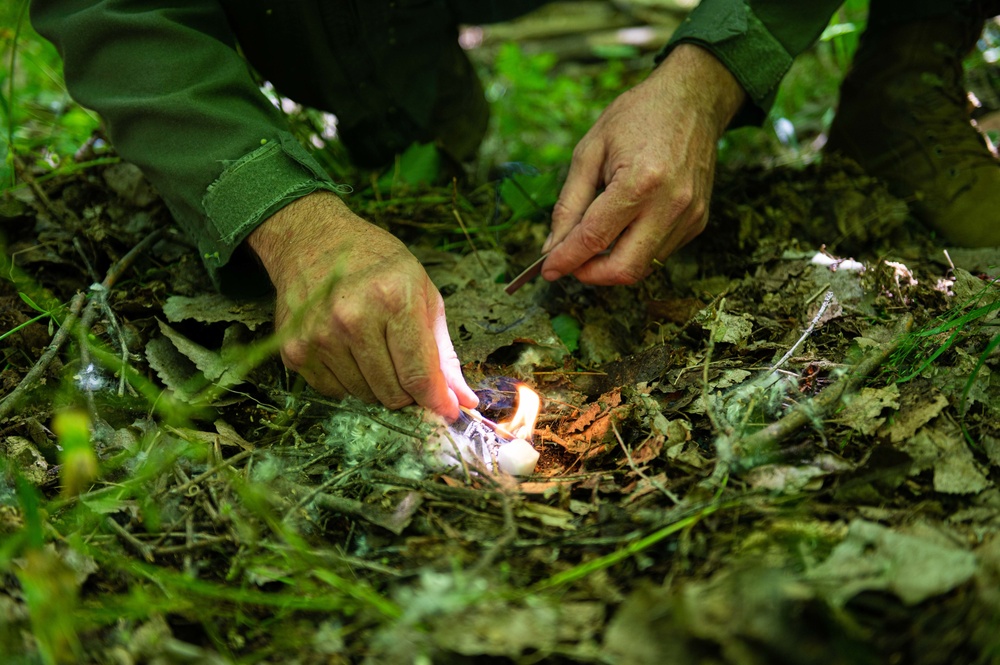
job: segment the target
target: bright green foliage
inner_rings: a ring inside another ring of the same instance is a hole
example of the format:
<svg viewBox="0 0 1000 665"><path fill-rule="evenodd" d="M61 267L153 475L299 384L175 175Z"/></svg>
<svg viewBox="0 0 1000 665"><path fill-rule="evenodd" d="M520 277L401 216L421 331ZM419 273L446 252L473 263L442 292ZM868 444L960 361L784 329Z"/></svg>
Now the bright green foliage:
<svg viewBox="0 0 1000 665"><path fill-rule="evenodd" d="M438 178L441 170L441 156L437 148L432 144L418 144L414 143L402 154L397 156L395 164L378 181L378 187L383 192L390 192L396 190L399 186L410 187L433 184Z"/></svg>
<svg viewBox="0 0 1000 665"><path fill-rule="evenodd" d="M558 198L562 182L558 171L553 170L539 174L516 174L503 180L500 185L500 193L503 200L509 207L511 211L510 223L533 215L541 210L546 210L552 207Z"/></svg>
<svg viewBox="0 0 1000 665"><path fill-rule="evenodd" d="M571 353L577 350L581 333L580 324L576 319L566 314L560 314L551 320L552 326L556 333L560 339Z"/></svg>
<svg viewBox="0 0 1000 665"><path fill-rule="evenodd" d="M0 167L0 183L6 187L14 184L12 145L14 154L35 154L42 158L39 162L55 168L68 161L99 124L97 116L71 101L63 81L61 61L55 48L32 29L27 19L27 0L16 2L4 3L0 9L0 92L0 113L3 123L0 153L3 157Z"/></svg>
<svg viewBox="0 0 1000 665"><path fill-rule="evenodd" d="M506 44L500 48L494 64L494 78L487 88L487 95L493 105L498 124L496 133L504 139L499 161L519 161L529 163L543 170L549 167L561 167L569 163L575 145L594 123L604 107L628 87L626 66L624 60L611 60L601 66L596 74L585 71L556 73L557 57L550 53L525 55L517 44Z"/></svg>
<svg viewBox="0 0 1000 665"><path fill-rule="evenodd" d="M58 438L60 449L60 478L65 496L76 496L89 487L98 475L98 462L90 437L90 419L85 412L77 410L68 410L56 414L52 427Z"/></svg>

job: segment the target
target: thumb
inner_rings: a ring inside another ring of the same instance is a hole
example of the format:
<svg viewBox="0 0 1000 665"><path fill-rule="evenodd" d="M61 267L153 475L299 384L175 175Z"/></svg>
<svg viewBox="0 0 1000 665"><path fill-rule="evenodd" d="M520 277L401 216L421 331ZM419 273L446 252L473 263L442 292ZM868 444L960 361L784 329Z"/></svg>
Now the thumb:
<svg viewBox="0 0 1000 665"><path fill-rule="evenodd" d="M462 373L461 365L449 335L443 302L439 296L436 311L432 314L434 318L432 324L433 333L438 347L440 367L444 375L451 394L455 396L457 403L468 408L474 408L478 405L479 399L466 382Z"/></svg>

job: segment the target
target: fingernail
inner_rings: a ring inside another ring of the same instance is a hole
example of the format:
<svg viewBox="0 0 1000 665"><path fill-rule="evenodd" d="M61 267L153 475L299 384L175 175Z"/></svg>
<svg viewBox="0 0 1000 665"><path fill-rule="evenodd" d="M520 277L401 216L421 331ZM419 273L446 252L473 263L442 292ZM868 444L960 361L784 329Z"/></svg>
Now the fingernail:
<svg viewBox="0 0 1000 665"><path fill-rule="evenodd" d="M550 247L553 242L554 238L554 233L550 233L543 244L541 252L543 254L549 251Z"/></svg>

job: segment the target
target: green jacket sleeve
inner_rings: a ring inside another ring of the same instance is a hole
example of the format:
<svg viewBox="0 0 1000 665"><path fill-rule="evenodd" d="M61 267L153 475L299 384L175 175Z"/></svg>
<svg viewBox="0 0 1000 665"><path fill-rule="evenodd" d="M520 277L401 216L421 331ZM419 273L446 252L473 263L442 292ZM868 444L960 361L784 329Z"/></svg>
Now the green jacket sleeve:
<svg viewBox="0 0 1000 665"><path fill-rule="evenodd" d="M117 151L125 159L138 165L158 190L180 226L195 241L209 273L219 287L242 279L225 269L237 247L258 224L289 202L319 189L338 190L337 186L288 132L284 117L259 90L238 50L221 6L210 0L32 0L31 17L36 30L56 45L64 60L66 84L74 99L101 114Z"/></svg>
<svg viewBox="0 0 1000 665"><path fill-rule="evenodd" d="M760 123L773 103L778 86L790 67L794 58L813 44L820 36L842 0L815 0L811 2L796 2L792 0L703 0L676 31L659 58L665 57L678 43L695 43L710 51L724 64L743 86L752 102L733 122L733 126Z"/></svg>

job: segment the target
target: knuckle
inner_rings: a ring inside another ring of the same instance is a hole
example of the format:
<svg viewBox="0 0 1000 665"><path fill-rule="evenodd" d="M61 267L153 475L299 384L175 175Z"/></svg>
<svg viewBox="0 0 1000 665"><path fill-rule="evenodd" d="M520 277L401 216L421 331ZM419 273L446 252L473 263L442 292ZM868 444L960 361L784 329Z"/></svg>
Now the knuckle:
<svg viewBox="0 0 1000 665"><path fill-rule="evenodd" d="M298 371L307 364L309 355L309 348L308 344L301 340L296 340L281 346L280 355L285 366L294 371Z"/></svg>
<svg viewBox="0 0 1000 665"><path fill-rule="evenodd" d="M415 395L426 394L432 387L434 383L433 378L429 373L421 372L413 372L400 376L400 385L410 396Z"/></svg>
<svg viewBox="0 0 1000 665"><path fill-rule="evenodd" d="M595 254L603 251L609 247L612 240L606 232L593 226L586 226L581 229L580 240L583 246L590 252Z"/></svg>
<svg viewBox="0 0 1000 665"><path fill-rule="evenodd" d="M685 187L677 191L674 196L675 204L679 210L685 211L692 217L700 217L704 207L704 202L696 197L693 189L689 187Z"/></svg>
<svg viewBox="0 0 1000 665"><path fill-rule="evenodd" d="M561 197L555 204L551 214L551 218L554 224L560 224L572 221L574 215L570 207L569 207Z"/></svg>
<svg viewBox="0 0 1000 665"><path fill-rule="evenodd" d="M413 403L413 398L406 394L400 394L396 395L392 395L387 397L382 400L382 404L387 408L391 410L395 410L400 409Z"/></svg>
<svg viewBox="0 0 1000 665"><path fill-rule="evenodd" d="M385 310L391 314L395 314L405 310L411 300L407 297L405 287L400 284L398 280L384 279L374 281L371 285L371 294L374 298Z"/></svg>
<svg viewBox="0 0 1000 665"><path fill-rule="evenodd" d="M615 283L621 285L629 285L634 284L644 278L648 268L644 265L630 264L621 268L614 276Z"/></svg>
<svg viewBox="0 0 1000 665"><path fill-rule="evenodd" d="M695 225L698 231L703 230L707 224L709 212L709 207L706 201L702 199L697 199L692 202L690 207L692 219L695 221Z"/></svg>
<svg viewBox="0 0 1000 665"><path fill-rule="evenodd" d="M347 302L342 301L335 306L331 315L331 319L332 327L337 331L350 337L354 336L361 331L366 316L363 308Z"/></svg>
<svg viewBox="0 0 1000 665"><path fill-rule="evenodd" d="M655 191L664 184L666 177L665 169L660 166L654 165L649 165L639 169L632 183L632 188L634 195L640 198L646 196Z"/></svg>

